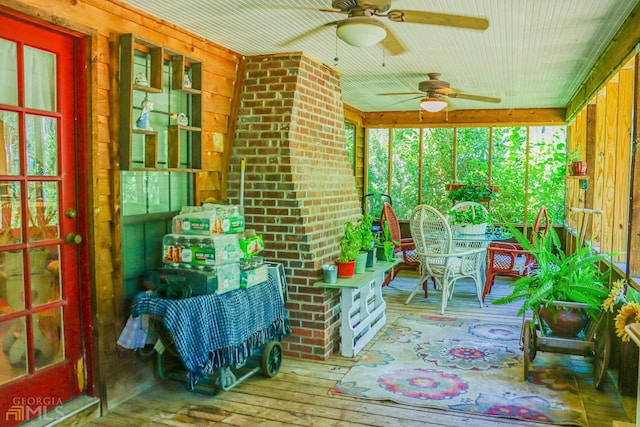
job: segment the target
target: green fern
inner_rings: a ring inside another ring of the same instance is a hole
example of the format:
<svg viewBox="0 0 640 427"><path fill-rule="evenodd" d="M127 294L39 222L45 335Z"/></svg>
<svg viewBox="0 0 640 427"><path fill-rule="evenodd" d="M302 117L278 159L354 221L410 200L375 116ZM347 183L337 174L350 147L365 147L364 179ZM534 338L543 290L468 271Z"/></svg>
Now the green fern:
<svg viewBox="0 0 640 427"><path fill-rule="evenodd" d="M601 261L605 259L610 255L595 253L592 248L588 245L579 249L573 254L565 255L561 247L559 236L554 229L549 229L546 235L534 235L531 241L512 225L506 225L518 243L534 257L536 264L536 269L528 276L522 277L510 284L511 294L493 301L493 304L507 304L516 301L524 301L518 313L520 315L530 309L536 314L540 307L545 304L553 313L557 308L553 303L559 301L567 301L587 304L593 310L588 310L590 315L595 316L609 293L606 279L611 269L605 271L601 270Z"/></svg>

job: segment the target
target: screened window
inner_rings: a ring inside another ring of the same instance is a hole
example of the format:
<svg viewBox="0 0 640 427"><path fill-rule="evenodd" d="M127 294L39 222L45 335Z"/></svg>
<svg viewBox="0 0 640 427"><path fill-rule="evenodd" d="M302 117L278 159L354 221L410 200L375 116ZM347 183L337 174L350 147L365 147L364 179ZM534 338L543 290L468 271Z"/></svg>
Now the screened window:
<svg viewBox="0 0 640 427"><path fill-rule="evenodd" d="M564 218L564 207L566 131L564 126L540 126L536 127L514 126L504 127L419 128L369 129L368 192L388 193L393 201L394 208L400 219L408 219L413 208L419 204L430 204L445 213L451 205L445 185L452 183L498 186L498 191L490 206L495 222L530 223L534 221L540 206L545 205L554 224L562 223ZM379 212L381 202L371 201L369 205L370 213Z"/></svg>

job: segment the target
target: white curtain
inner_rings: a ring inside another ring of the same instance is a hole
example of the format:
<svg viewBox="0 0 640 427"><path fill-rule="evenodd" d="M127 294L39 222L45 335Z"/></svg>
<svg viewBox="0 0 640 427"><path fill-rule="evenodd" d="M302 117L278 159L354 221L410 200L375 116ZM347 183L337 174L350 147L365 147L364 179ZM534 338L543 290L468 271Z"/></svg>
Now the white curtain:
<svg viewBox="0 0 640 427"><path fill-rule="evenodd" d="M8 41L9 40L0 39L0 76L3 76L0 79L0 103L11 105L18 105L17 73L17 50L16 43Z"/></svg>
<svg viewBox="0 0 640 427"><path fill-rule="evenodd" d="M49 111L56 111L56 59L55 55L35 48L25 47L24 54L25 107L39 109Z"/></svg>

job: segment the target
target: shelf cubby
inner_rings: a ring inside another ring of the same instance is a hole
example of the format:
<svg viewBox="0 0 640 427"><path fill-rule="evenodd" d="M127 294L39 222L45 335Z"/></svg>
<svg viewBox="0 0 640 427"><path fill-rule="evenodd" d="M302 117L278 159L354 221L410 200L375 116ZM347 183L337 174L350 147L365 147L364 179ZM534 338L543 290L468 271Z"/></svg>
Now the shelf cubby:
<svg viewBox="0 0 640 427"><path fill-rule="evenodd" d="M202 160L202 63L179 53L171 51L130 34L122 34L120 38L121 63L120 68L120 130L120 170L166 170L186 172L197 172L201 170ZM143 95L155 104L160 111L152 111L150 115L154 129L141 129L136 126L136 116L140 110L138 106L134 106L134 98L138 103ZM172 117L179 112L189 116L189 125L170 125ZM191 87L184 87L185 75L189 76ZM136 79L136 75L144 74L144 79ZM174 108L185 111L165 111ZM165 82L165 73L168 78Z"/></svg>

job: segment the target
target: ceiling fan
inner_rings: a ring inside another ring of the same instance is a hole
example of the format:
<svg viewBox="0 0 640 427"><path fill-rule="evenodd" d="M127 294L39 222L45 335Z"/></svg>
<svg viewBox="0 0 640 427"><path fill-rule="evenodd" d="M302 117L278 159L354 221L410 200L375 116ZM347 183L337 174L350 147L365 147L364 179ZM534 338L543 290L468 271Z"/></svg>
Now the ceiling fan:
<svg viewBox="0 0 640 427"><path fill-rule="evenodd" d="M379 18L388 18L391 22L449 26L469 29L484 30L489 26L488 20L483 18L410 10L389 10L391 6L391 0L333 0L331 9L317 9L323 12L345 13L349 15L346 19L330 22L305 32L286 41L281 45L288 45L322 30L327 27L336 26L336 33L338 37L350 45L358 47L368 47L376 44L384 40L383 48L391 55L397 55L406 51L405 47L389 28Z"/></svg>
<svg viewBox="0 0 640 427"><path fill-rule="evenodd" d="M461 93L451 88L449 83L440 79L440 73L427 73L429 79L419 83L418 88L421 92L410 92L388 93L378 94L385 96L408 95L418 95L411 99L423 98L420 104L423 109L430 112L437 112L446 108L448 104L444 97L464 99L483 102L500 103L501 99L497 98Z"/></svg>

